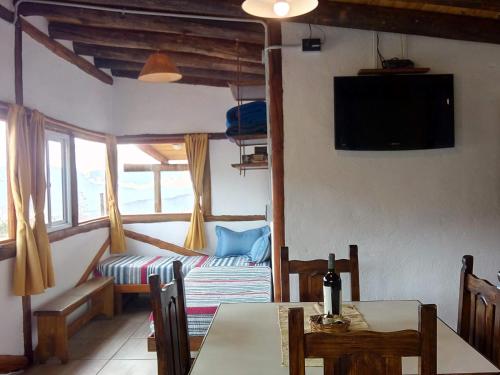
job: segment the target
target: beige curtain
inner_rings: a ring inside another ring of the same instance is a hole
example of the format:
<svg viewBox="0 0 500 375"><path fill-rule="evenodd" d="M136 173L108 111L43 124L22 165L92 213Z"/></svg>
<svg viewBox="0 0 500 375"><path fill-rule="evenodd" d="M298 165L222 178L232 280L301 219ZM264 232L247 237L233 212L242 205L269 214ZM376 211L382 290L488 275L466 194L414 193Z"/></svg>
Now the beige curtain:
<svg viewBox="0 0 500 375"><path fill-rule="evenodd" d="M203 181L208 145L208 134L191 134L185 136L186 150L193 188L195 197L194 204L190 225L184 246L189 249L196 250L203 249L206 245L204 222L203 212L201 205L201 198L203 190Z"/></svg>
<svg viewBox="0 0 500 375"><path fill-rule="evenodd" d="M107 148L106 182L107 186L106 192L107 194L108 209L110 224L111 253L124 253L126 250L126 243L121 215L119 211L117 200L117 148L116 137L112 136L108 136L106 140Z"/></svg>
<svg viewBox="0 0 500 375"><path fill-rule="evenodd" d="M33 111L31 117L30 125L31 151L31 176L32 180L31 185L31 192L35 216L35 222L33 228L33 232L38 250L43 280L45 288L54 286L55 282L54 271L52 261L51 249L46 226L44 214L47 184L46 186L45 149L45 118L39 111Z"/></svg>
<svg viewBox="0 0 500 375"><path fill-rule="evenodd" d="M47 246L48 240L44 239L44 231L45 225L37 226L37 236L36 238L29 221L29 211L32 191L36 191L36 212L40 216L40 206L42 211L42 222L43 218L44 198L40 201L38 194L45 184L45 178L43 170L44 156L36 161L36 168L37 176L33 178L36 182L35 190L32 190L32 159L36 159L39 152L43 152L44 140L43 138L40 146L38 135L32 137L32 143L30 142L28 120L25 108L13 104L9 109L8 120L8 128L9 140L8 145L9 167L9 175L13 201L16 215L16 253L13 288L15 294L21 296L43 293L45 289L54 285L53 270L50 253L50 246ZM36 113L33 118L35 129L41 123L43 128L43 118ZM37 245L37 238L41 240L40 251ZM34 144L37 148L32 148Z"/></svg>

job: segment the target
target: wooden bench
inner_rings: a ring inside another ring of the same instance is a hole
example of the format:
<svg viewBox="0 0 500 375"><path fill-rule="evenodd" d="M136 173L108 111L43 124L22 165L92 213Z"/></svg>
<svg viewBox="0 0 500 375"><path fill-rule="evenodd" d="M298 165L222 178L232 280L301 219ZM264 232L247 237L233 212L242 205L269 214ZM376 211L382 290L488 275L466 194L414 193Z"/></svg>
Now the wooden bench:
<svg viewBox="0 0 500 375"><path fill-rule="evenodd" d="M113 317L113 277L93 278L79 286L68 291L62 295L39 308L34 315L37 316L38 328L38 337L37 358L40 363L44 363L49 357L55 356L59 358L62 363L67 363L68 359L68 339L74 334L84 325L94 317L99 315L103 315L109 318ZM78 308L88 302L92 303L88 311L68 325L67 316Z"/></svg>

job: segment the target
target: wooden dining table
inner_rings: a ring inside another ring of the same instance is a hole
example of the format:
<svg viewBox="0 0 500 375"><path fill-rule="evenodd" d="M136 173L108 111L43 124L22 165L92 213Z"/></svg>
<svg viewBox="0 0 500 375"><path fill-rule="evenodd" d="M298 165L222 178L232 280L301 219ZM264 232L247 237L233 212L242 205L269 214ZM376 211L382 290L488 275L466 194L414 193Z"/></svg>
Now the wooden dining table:
<svg viewBox="0 0 500 375"><path fill-rule="evenodd" d="M190 375L205 375L209 374L226 375L285 375L289 373L288 367L282 366L281 339L278 315L279 304L294 307L304 306L304 303L249 303L245 304L224 304L220 305L191 370ZM459 336L442 321L438 318L437 335L437 350L438 374L469 375L500 374L500 369L497 368ZM394 331L408 329L418 330L418 301L371 301L369 302L353 302L368 324L372 331ZM418 374L418 358L403 358L403 374ZM323 374L323 367L306 367L306 374L315 375Z"/></svg>

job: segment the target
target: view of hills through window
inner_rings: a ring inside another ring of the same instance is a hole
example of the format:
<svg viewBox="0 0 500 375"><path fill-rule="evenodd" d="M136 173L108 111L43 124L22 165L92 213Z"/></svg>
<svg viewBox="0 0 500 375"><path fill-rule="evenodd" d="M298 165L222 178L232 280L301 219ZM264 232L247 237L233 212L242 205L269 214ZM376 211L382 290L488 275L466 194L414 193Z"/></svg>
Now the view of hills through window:
<svg viewBox="0 0 500 375"><path fill-rule="evenodd" d="M8 209L7 186L7 145L6 136L7 132L6 130L7 126L4 121L0 120L0 240L8 238Z"/></svg>
<svg viewBox="0 0 500 375"><path fill-rule="evenodd" d="M190 175L188 170L184 144L160 144L148 145L124 144L118 146L118 197L121 214L181 213L189 213L192 209L194 197Z"/></svg>
<svg viewBox="0 0 500 375"><path fill-rule="evenodd" d="M75 158L77 174L78 198L78 210L79 222L82 222L106 216L106 199L105 195L106 189L105 175L106 161L106 145L103 143L75 138Z"/></svg>

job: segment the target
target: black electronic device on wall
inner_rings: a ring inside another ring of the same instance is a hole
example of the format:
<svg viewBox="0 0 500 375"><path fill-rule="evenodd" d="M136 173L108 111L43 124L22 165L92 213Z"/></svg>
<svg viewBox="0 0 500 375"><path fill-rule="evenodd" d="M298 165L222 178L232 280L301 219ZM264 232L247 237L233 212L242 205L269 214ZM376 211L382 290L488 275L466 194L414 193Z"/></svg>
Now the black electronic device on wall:
<svg viewBox="0 0 500 375"><path fill-rule="evenodd" d="M454 147L454 102L453 75L445 74L422 74L420 75L391 75L338 77L334 77L334 88L335 148L339 150L405 150L428 149Z"/></svg>

